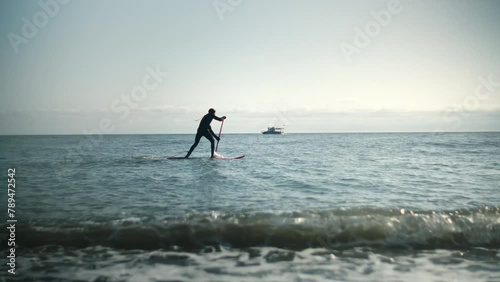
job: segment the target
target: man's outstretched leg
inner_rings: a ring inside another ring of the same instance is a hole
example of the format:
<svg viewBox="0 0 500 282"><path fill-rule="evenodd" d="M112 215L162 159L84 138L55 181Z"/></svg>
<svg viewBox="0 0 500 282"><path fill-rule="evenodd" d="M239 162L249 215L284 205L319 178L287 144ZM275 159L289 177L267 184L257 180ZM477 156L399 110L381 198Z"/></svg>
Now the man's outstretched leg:
<svg viewBox="0 0 500 282"><path fill-rule="evenodd" d="M195 138L195 142L194 143L191 147L187 154L186 154L185 158L188 158L191 154L198 144L202 136L198 134L197 134Z"/></svg>

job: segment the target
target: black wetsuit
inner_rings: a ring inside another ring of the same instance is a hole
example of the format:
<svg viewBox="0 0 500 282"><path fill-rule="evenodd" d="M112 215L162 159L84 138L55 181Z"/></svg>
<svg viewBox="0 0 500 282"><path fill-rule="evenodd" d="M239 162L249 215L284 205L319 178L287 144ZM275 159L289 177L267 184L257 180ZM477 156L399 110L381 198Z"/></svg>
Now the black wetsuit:
<svg viewBox="0 0 500 282"><path fill-rule="evenodd" d="M220 121L224 120L223 119L219 117L215 116L215 114L209 113L208 113L201 119L197 132L194 143L185 157L189 157L192 152L196 147L203 136L207 138L211 143L211 155L213 158L215 148L214 139L214 137L218 137L217 136L213 131L210 125L213 119Z"/></svg>

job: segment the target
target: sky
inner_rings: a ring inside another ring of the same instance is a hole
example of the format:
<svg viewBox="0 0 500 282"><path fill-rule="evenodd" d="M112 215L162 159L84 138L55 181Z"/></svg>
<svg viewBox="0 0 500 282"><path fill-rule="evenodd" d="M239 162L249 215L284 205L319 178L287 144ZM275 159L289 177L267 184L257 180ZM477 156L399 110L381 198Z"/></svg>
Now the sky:
<svg viewBox="0 0 500 282"><path fill-rule="evenodd" d="M288 133L339 132L500 131L500 21L498 17L500 1L351 0L273 1L265 0L165 1L95 0L81 1L46 0L30 1L0 0L0 135L29 134L137 134L194 133L202 116L211 108L215 108L219 116L228 116L223 128L225 133L257 133L269 126L285 126Z"/></svg>

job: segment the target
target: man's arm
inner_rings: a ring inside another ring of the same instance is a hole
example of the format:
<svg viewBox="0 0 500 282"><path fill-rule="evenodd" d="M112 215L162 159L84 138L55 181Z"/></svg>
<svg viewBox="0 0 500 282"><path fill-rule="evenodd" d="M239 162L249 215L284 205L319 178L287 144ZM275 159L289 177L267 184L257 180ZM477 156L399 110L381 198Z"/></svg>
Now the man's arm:
<svg viewBox="0 0 500 282"><path fill-rule="evenodd" d="M219 120L217 121L222 121L226 119L226 116L220 117L218 117L214 115L214 119Z"/></svg>

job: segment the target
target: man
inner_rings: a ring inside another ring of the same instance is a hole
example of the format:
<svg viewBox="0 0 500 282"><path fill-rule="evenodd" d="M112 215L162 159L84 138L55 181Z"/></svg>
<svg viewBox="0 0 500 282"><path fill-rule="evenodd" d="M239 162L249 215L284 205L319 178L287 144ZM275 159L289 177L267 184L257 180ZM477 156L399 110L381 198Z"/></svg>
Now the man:
<svg viewBox="0 0 500 282"><path fill-rule="evenodd" d="M212 108L210 108L207 114L201 119L197 132L194 143L191 147L185 158L188 158L196 147L203 136L207 138L211 143L211 157L214 157L215 146L214 141L214 137L219 141L220 139L213 131L210 125L213 119L220 121L226 120L226 116L221 117L217 117L215 114L216 111Z"/></svg>

